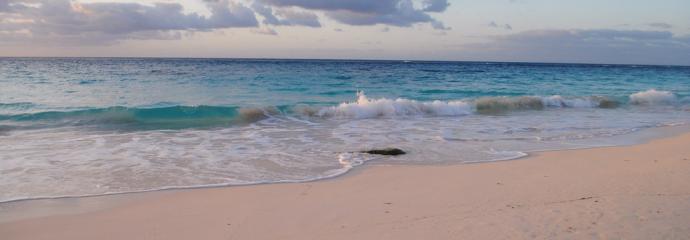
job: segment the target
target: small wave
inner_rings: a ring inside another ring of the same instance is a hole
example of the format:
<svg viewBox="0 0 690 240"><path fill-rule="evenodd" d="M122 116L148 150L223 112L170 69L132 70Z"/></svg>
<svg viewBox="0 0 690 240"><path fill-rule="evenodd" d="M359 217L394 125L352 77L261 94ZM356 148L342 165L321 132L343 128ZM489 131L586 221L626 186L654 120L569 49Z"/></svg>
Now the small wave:
<svg viewBox="0 0 690 240"><path fill-rule="evenodd" d="M238 112L239 114L239 119L246 123L251 123L260 121L269 118L270 116L280 114L280 110L275 107L267 107L265 108L240 108Z"/></svg>
<svg viewBox="0 0 690 240"><path fill-rule="evenodd" d="M676 102L676 96L672 93L668 91L659 91L655 89L650 89L650 90L638 92L630 95L629 98L631 104L636 105L644 105L648 106L653 105L667 105Z"/></svg>
<svg viewBox="0 0 690 240"><path fill-rule="evenodd" d="M143 108L114 107L89 109L72 111L52 111L26 114L6 115L0 115L0 120L47 122L51 122L52 126L59 125L101 125L105 126L122 125L139 129L175 129L201 127L208 127L258 122L279 112L278 108L248 108L213 106L205 106L171 106L165 107Z"/></svg>
<svg viewBox="0 0 690 240"><path fill-rule="evenodd" d="M545 97L531 96L507 97L487 97L481 98L475 101L475 107L477 112L483 114L499 113L508 111L523 110L542 110L546 108L615 108L620 104L616 101L605 97L595 96L587 97L567 98L557 95Z"/></svg>
<svg viewBox="0 0 690 240"><path fill-rule="evenodd" d="M528 96L521 97L486 97L478 99L475 103L476 110L480 113L494 113L507 111L512 110L539 110L544 109L545 105L541 98Z"/></svg>
<svg viewBox="0 0 690 240"><path fill-rule="evenodd" d="M358 92L357 97L357 101L353 102L342 103L337 106L322 108L313 115L324 117L344 117L360 119L367 118L402 116L424 115L445 116L457 116L472 114L472 109L470 105L463 101L450 101L446 102L442 101L423 102L412 100L399 98L394 100L385 98L375 99L370 99L362 92Z"/></svg>
<svg viewBox="0 0 690 240"><path fill-rule="evenodd" d="M358 92L356 101L344 102L334 106L323 107L304 104L250 108L231 106L184 106L167 104L144 107L117 107L99 108L71 111L53 111L4 115L0 114L0 121L33 121L32 126L81 125L117 125L131 127L138 129L168 129L199 128L254 123L270 118L280 118L298 120L342 118L347 119L362 119L418 116L449 117L477 114L497 114L515 111L567 108L615 108L622 104L611 98L600 96L576 97L564 97L559 95L545 96L511 96L483 97L476 99L420 101L402 98L393 99L383 98L369 98L362 92ZM629 95L631 105L656 105L676 102L676 95L665 91L650 90ZM21 107L32 108L26 103L0 105L0 107L11 108Z"/></svg>
<svg viewBox="0 0 690 240"><path fill-rule="evenodd" d="M385 98L370 99L362 92L358 92L356 101L343 103L336 106L317 109L301 106L295 111L306 116L355 118L356 119L403 116L463 116L475 113L484 114L491 114L522 110L541 110L547 108L615 108L620 104L616 101L605 97L595 96L588 97L568 98L557 95L545 97L533 96L505 97L483 97L475 100L431 101L426 102L400 98L394 100Z"/></svg>
<svg viewBox="0 0 690 240"><path fill-rule="evenodd" d="M25 112L32 109L36 107L36 105L32 103L28 102L18 102L14 103L0 103L0 114L12 113Z"/></svg>
<svg viewBox="0 0 690 240"><path fill-rule="evenodd" d="M27 102L17 102L15 103L0 103L0 108L29 108L35 106L33 103Z"/></svg>

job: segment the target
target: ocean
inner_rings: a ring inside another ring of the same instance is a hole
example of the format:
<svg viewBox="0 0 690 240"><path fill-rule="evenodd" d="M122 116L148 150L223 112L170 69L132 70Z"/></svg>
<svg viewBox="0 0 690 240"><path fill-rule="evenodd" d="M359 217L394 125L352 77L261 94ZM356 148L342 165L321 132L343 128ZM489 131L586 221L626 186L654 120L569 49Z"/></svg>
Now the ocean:
<svg viewBox="0 0 690 240"><path fill-rule="evenodd" d="M363 164L462 164L514 159L535 151L624 145L643 142L640 132L690 123L690 67L662 66L521 63L239 59L25 58L0 58L0 202L25 199L96 195L168 189L316 180L340 175ZM401 148L409 154L395 157L365 154L360 151L386 147Z"/></svg>

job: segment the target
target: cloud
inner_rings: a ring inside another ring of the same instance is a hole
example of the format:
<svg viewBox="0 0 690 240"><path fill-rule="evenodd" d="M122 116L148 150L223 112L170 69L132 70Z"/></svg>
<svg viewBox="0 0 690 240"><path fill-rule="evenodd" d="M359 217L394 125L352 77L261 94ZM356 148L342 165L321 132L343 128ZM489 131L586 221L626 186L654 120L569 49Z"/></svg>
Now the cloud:
<svg viewBox="0 0 690 240"><path fill-rule="evenodd" d="M361 26L366 25L373 25L380 24L403 27L408 27L418 23L429 23L436 29L449 30L441 22L433 18L428 12L444 12L450 4L445 0L425 0L423 8L417 8L411 0L332 0L328 1L316 0L258 0L263 3L278 7L297 7L312 10L323 11L330 18L344 24Z"/></svg>
<svg viewBox="0 0 690 240"><path fill-rule="evenodd" d="M134 2L112 1L82 2L85 0L0 0L0 43L26 43L30 42L53 45L72 44L110 44L129 39L177 39L195 32L229 28L264 28L259 32L265 32L273 26L303 26L317 28L322 27L318 12L338 22L349 25L364 26L381 24L388 26L409 27L416 24L425 23L438 30L451 30L443 23L429 14L444 12L450 5L447 0L301 0L202 0L210 14L188 13L180 2L168 0L146 4ZM245 4L251 2L251 8ZM257 14L262 21L257 20Z"/></svg>
<svg viewBox="0 0 690 240"><path fill-rule="evenodd" d="M263 23L265 24L272 25L280 25L281 21L273 14L273 9L264 5L259 2L254 2L251 6L251 7L256 13L264 17Z"/></svg>
<svg viewBox="0 0 690 240"><path fill-rule="evenodd" d="M649 23L648 26L655 28L665 29L669 29L673 27L673 26L667 23L660 22L657 22L653 23Z"/></svg>
<svg viewBox="0 0 690 240"><path fill-rule="evenodd" d="M0 13L5 12L6 12L10 11L10 7L9 0L0 0Z"/></svg>
<svg viewBox="0 0 690 240"><path fill-rule="evenodd" d="M424 6L423 10L429 12L444 12L450 5L447 0L425 0L423 4L424 4Z"/></svg>
<svg viewBox="0 0 690 240"><path fill-rule="evenodd" d="M495 22L496 21L491 21L488 25L489 27L494 28L501 28L507 30L511 30L513 29L511 25L510 24L506 24L500 25Z"/></svg>
<svg viewBox="0 0 690 240"><path fill-rule="evenodd" d="M279 9L275 11L270 7L263 4L259 2L254 2L252 5L252 9L258 14L264 17L263 23L267 25L282 26L301 26L314 27L316 28L321 27L321 23L320 23L317 15L311 12L294 10L295 9Z"/></svg>
<svg viewBox="0 0 690 240"><path fill-rule="evenodd" d="M460 51L465 57L473 59L511 61L562 62L607 63L658 64L679 64L690 65L690 41L690 37L678 37L667 31L620 30L610 29L578 29L574 30L541 30L527 31L513 34L490 37L489 42L462 45Z"/></svg>
<svg viewBox="0 0 690 240"><path fill-rule="evenodd" d="M135 3L106 2L92 3L82 3L65 0L34 0L30 6L19 1L12 4L4 4L11 7L11 13L3 13L10 16L0 15L0 17L10 17L16 21L11 22L3 21L0 25L0 32L7 36L11 35L15 37L24 36L36 41L52 41L103 42L115 41L125 39L174 39L179 38L179 34L174 31L206 31L223 28L248 27L257 27L258 23L252 10L239 3L230 2L226 0L206 1L207 6L211 13L208 17L193 13L187 14L183 13L183 6L177 3L156 3L152 5L146 5ZM9 0L0 0L7 3Z"/></svg>
<svg viewBox="0 0 690 240"><path fill-rule="evenodd" d="M439 30L452 30L452 28L450 27L446 27L442 22L433 20L431 23L432 28Z"/></svg>
<svg viewBox="0 0 690 240"><path fill-rule="evenodd" d="M324 0L260 0L267 4L282 7L292 7L294 6L314 10L336 11L340 10L363 13L387 13L396 11L399 0L338 0L322 1Z"/></svg>
<svg viewBox="0 0 690 240"><path fill-rule="evenodd" d="M270 35L278 35L278 34L274 29L268 28L260 28L252 31L257 34Z"/></svg>
<svg viewBox="0 0 690 240"><path fill-rule="evenodd" d="M316 14L310 12L293 10L289 9L282 9L277 11L276 10L276 15L281 17L281 25L294 26L322 27Z"/></svg>

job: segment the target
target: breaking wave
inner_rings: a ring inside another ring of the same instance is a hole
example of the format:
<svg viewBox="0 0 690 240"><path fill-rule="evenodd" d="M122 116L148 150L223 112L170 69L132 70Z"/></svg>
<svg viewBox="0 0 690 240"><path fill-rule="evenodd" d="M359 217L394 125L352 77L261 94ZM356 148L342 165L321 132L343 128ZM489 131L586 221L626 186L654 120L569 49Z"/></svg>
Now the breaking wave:
<svg viewBox="0 0 690 240"><path fill-rule="evenodd" d="M397 116L423 115L446 116L458 116L467 115L472 113L472 109L471 105L463 101L439 101L423 102L412 100L399 98L394 100L383 98L373 100L366 97L363 92L358 92L357 102L342 103L337 106L321 108L315 115L322 117L345 117L361 119L366 118L386 117Z"/></svg>
<svg viewBox="0 0 690 240"><path fill-rule="evenodd" d="M312 120L337 118L342 119L359 119L414 116L440 116L444 117L463 116L473 114L495 114L516 111L554 109L565 108L616 108L623 103L614 99L602 96L575 97L551 96L483 97L475 99L468 99L445 101L420 101L402 98L392 99L382 98L370 99L362 92L358 92L356 101L343 103L333 106L319 107L304 105L277 106L258 108L246 108L234 106L174 106L141 108L119 107L98 108L69 111L53 111L7 115L0 114L0 121L29 122L44 123L49 126L62 125L79 125L124 126L136 129L173 129L214 127L253 123L275 117L286 117ZM676 102L676 96L670 92L651 89L630 95L628 103L632 105L668 105ZM17 104L6 104L1 106L16 108ZM22 102L21 107L31 106Z"/></svg>
<svg viewBox="0 0 690 240"><path fill-rule="evenodd" d="M369 99L363 93L359 91L357 101L342 103L336 106L322 108L318 110L312 110L308 115L323 117L341 117L361 119L366 118L425 115L430 116L462 116L476 113L483 114L488 114L522 110L542 110L546 108L615 108L620 104L616 101L605 97L595 96L589 97L567 98L557 95L545 97L533 96L507 97L485 97L474 100L433 101L425 102L400 98L394 100L385 98Z"/></svg>
<svg viewBox="0 0 690 240"><path fill-rule="evenodd" d="M98 108L70 111L53 111L11 115L0 115L0 121L33 122L46 123L50 126L77 125L125 126L137 129L177 129L197 127L210 127L255 122L266 118L280 111L276 108L248 108L213 106L176 106L152 108L133 108L117 106L119 107Z"/></svg>
<svg viewBox="0 0 690 240"><path fill-rule="evenodd" d="M650 90L638 92L630 95L630 103L634 105L665 105L672 104L676 102L676 96L672 93L668 91L659 91L655 89L650 89Z"/></svg>

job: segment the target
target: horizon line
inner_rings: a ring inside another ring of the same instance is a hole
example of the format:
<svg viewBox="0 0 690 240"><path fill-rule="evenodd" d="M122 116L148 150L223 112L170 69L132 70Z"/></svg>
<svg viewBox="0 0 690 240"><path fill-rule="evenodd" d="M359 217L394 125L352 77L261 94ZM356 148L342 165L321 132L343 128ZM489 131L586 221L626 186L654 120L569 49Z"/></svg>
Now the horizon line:
<svg viewBox="0 0 690 240"><path fill-rule="evenodd" d="M484 61L480 60L440 60L418 59L377 59L355 58L281 58L259 57L254 58L248 57L173 57L151 56L114 56L110 57L106 56L0 56L0 59L14 58L19 59L23 58L26 59L61 59L59 58L68 59L177 59L202 60L206 59L221 60L268 60L291 61L357 61L362 62L366 61L379 62L408 62L445 63L467 63L512 64L527 64L560 65L592 65L603 66L607 65L624 66L638 66L661 67L690 67L690 65L670 64L645 64L623 63L605 63L587 62L547 61L543 62L531 61L508 61L488 60Z"/></svg>

